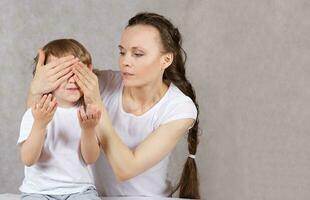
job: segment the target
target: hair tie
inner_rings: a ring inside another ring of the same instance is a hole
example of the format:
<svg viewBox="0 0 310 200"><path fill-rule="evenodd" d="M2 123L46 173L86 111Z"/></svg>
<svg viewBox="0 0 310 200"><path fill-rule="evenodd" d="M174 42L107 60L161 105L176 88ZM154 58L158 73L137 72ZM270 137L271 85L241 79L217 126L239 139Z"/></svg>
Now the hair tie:
<svg viewBox="0 0 310 200"><path fill-rule="evenodd" d="M195 155L191 154L190 154L187 156L191 158L194 159L195 159Z"/></svg>

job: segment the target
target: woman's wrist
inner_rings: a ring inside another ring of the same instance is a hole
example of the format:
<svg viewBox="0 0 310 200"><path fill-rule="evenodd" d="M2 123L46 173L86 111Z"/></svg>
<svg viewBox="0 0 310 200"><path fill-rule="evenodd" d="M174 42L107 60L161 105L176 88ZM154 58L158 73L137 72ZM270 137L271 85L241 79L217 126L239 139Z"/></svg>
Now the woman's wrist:
<svg viewBox="0 0 310 200"><path fill-rule="evenodd" d="M38 91L34 84L33 80L32 80L29 91L30 95L34 96L41 95Z"/></svg>

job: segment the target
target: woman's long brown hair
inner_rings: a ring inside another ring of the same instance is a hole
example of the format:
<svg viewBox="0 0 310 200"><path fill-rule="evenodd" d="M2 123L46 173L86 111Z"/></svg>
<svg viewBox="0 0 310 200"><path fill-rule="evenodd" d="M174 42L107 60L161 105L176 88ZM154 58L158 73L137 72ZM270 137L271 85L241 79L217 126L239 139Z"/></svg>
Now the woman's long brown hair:
<svg viewBox="0 0 310 200"><path fill-rule="evenodd" d="M173 53L174 58L172 64L167 68L165 70L163 77L164 82L168 83L168 84L172 82L174 84L186 95L190 97L194 103L196 107L198 112L197 117L195 123L188 133L188 146L189 154L195 155L196 153L198 142L198 127L199 121L198 117L199 111L199 107L196 101L196 97L195 92L190 82L186 79L185 69L186 53L182 47L182 40L181 35L178 29L168 20L164 17L160 15L153 13L149 13L146 12L138 14L129 20L127 27L138 25L148 25L156 28L159 32L161 40L165 53ZM200 199L199 188L199 183L196 162L195 164L195 159L188 157L184 165L182 175L179 182L176 186L172 193L173 195L179 188L179 197L182 198Z"/></svg>

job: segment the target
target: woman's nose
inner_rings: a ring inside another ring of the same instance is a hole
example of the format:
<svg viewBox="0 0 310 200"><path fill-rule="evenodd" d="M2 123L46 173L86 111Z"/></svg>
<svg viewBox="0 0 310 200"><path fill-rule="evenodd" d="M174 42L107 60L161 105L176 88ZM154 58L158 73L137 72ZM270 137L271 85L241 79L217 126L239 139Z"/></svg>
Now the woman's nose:
<svg viewBox="0 0 310 200"><path fill-rule="evenodd" d="M131 65L131 61L130 54L128 53L126 53L120 57L120 62L122 66L126 66L130 67Z"/></svg>

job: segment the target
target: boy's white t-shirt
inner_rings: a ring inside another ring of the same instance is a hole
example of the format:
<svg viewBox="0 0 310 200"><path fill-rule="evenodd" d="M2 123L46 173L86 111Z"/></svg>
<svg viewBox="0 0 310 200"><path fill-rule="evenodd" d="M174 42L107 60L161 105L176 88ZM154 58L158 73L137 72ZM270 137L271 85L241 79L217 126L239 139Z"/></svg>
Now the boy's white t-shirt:
<svg viewBox="0 0 310 200"><path fill-rule="evenodd" d="M77 108L64 108L58 107L51 122L48 125L43 148L39 160L33 165L29 167L25 166L25 177L22 184L19 188L21 192L28 193L34 193L52 195L70 194L85 191L89 188L94 186L93 177L91 169L83 160L80 151L80 137L81 131L77 115ZM30 133L34 120L31 109L28 109L25 113L22 119L19 138L17 143L20 144L27 139Z"/></svg>
<svg viewBox="0 0 310 200"><path fill-rule="evenodd" d="M101 96L111 119L114 127L116 131L122 140L130 149L134 149L149 135L162 124L175 120L189 118L196 119L197 115L197 110L192 100L178 89L174 84L170 84L168 90L161 100L155 104L152 108L142 115L138 116L124 111L122 105L122 96L123 86L122 77L119 71L106 70L96 72L99 82ZM167 180L168 164L170 154L153 167L141 174L124 182L118 182L109 163L103 152L102 152L96 164L92 166L95 180L96 187L100 195L113 196L168 196L172 189L170 184Z"/></svg>

